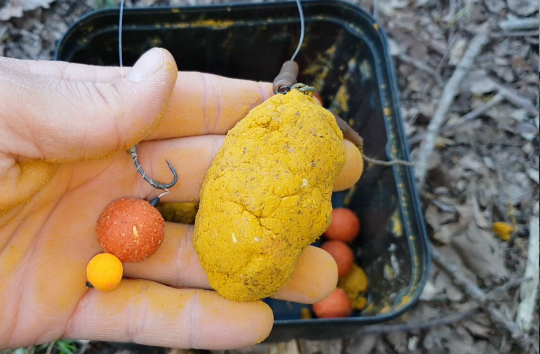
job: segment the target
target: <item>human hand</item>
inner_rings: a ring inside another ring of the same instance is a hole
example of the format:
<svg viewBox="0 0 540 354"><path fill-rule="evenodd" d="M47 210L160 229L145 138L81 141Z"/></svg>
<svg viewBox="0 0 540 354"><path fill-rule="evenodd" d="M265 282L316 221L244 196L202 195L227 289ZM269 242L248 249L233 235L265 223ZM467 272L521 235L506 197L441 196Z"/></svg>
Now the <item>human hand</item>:
<svg viewBox="0 0 540 354"><path fill-rule="evenodd" d="M0 255L0 349L21 347L66 338L127 342L173 347L224 349L248 346L265 339L273 326L272 310L262 302L239 303L226 300L211 290L191 242L193 228L188 225L166 223L164 241L156 254L142 262L124 265L124 279L118 288L107 294L85 287L87 262L102 250L95 237L95 224L100 213L109 202L120 197L153 198L157 191L141 178L126 150L139 142L139 157L144 169L155 180L168 182L172 177L164 159L169 160L178 172L179 182L162 201L167 202L197 201L205 173L223 142L225 133L252 109L271 95L271 85L196 73L178 73L174 59L166 50L154 49L145 54L133 68L96 67L56 62L34 62L0 58ZM337 272L334 260L324 251L310 246L300 259L292 279L275 297L297 302L312 303L322 300L332 292L337 282Z"/></svg>

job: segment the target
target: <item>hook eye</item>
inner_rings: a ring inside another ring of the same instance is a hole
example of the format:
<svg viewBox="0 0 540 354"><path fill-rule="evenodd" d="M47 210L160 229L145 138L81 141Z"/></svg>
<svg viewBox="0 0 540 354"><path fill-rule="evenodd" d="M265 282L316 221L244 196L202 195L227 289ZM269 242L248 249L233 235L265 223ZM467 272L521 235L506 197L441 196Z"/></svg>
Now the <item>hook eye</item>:
<svg viewBox="0 0 540 354"><path fill-rule="evenodd" d="M288 93L291 89L291 88L285 85L281 86L275 91L275 94L284 94Z"/></svg>

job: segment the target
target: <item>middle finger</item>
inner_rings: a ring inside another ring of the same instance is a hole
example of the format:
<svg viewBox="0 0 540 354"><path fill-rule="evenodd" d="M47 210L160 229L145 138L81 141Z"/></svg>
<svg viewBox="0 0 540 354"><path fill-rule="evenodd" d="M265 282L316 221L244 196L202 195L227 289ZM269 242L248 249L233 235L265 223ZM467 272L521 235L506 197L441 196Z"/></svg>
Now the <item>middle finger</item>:
<svg viewBox="0 0 540 354"><path fill-rule="evenodd" d="M124 275L128 277L151 280L176 287L184 287L210 289L208 278L198 260L192 241L193 227L189 225L170 223L166 223L164 240L157 252L152 257L137 263L125 263L124 268ZM332 257L326 252L318 248L309 246L299 259L290 281L280 290L276 293L274 297L284 300L305 303L314 303L327 297L335 288L337 281L337 266Z"/></svg>
<svg viewBox="0 0 540 354"><path fill-rule="evenodd" d="M139 143L139 152L140 162L145 172L153 179L162 182L169 183L173 176L165 161L166 158L175 169L178 175L178 183L170 189L170 193L162 198L162 202L199 202L199 194L208 169L212 163L224 142L225 136L221 135L207 135L201 136L145 142ZM336 191L348 189L356 183L363 170L361 156L356 147L348 141L344 140L346 155L346 162L334 185ZM143 197L155 196L156 191L138 175L133 186L132 195L144 190ZM128 155L124 153L122 166L127 167L133 163Z"/></svg>

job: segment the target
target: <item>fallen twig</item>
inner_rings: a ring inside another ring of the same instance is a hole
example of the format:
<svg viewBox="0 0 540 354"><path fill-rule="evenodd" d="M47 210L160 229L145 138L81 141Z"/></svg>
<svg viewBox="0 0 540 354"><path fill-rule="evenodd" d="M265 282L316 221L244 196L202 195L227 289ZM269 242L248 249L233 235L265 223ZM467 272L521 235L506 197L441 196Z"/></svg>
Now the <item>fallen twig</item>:
<svg viewBox="0 0 540 354"><path fill-rule="evenodd" d="M447 325L462 321L473 315L477 314L479 311L479 307L477 307L468 311L459 313L454 313L444 317L427 321L411 323L387 325L375 325L364 327L354 333L355 335L374 334L386 333L400 331L408 332L417 330L428 329L437 326Z"/></svg>
<svg viewBox="0 0 540 354"><path fill-rule="evenodd" d="M520 94L513 89L506 87L499 83L493 80L500 93L504 95L506 99L515 105L525 109L528 113L534 116L538 116L538 110L533 103L532 103L527 99L520 96Z"/></svg>
<svg viewBox="0 0 540 354"><path fill-rule="evenodd" d="M399 38L397 33L402 31L407 32L407 34L413 37L417 42L422 43L428 46L432 49L437 52L441 55L444 55L447 49L447 45L443 44L438 40L430 39L426 40L418 38L417 33L415 33L408 28L403 26L398 23L394 23L397 27L391 27L385 28L390 35L390 36L395 38ZM378 3L377 1L373 3Z"/></svg>
<svg viewBox="0 0 540 354"><path fill-rule="evenodd" d="M355 335L374 334L379 334L400 331L408 332L417 330L428 329L433 327L447 325L463 321L469 317L478 313L481 307L477 307L461 313L455 313L439 318L423 322L406 323L402 324L378 325L374 325L362 328L354 333ZM532 278L521 278L517 279L513 279L502 285L491 290L489 293L514 288L526 281L530 280ZM488 299L491 294L487 294Z"/></svg>
<svg viewBox="0 0 540 354"><path fill-rule="evenodd" d="M461 117L460 121L466 121L474 119L487 112L488 110L502 102L506 97L503 93L499 92L490 100L477 108ZM444 131L452 129L460 125L460 123L449 125L442 128L441 131Z"/></svg>
<svg viewBox="0 0 540 354"><path fill-rule="evenodd" d="M50 343L49 344L47 347L46 354L50 354L51 353L55 343L54 341Z"/></svg>
<svg viewBox="0 0 540 354"><path fill-rule="evenodd" d="M453 35L449 38L449 43L445 51L443 56L440 61L435 71L439 76L445 63L449 55L451 50L455 43L458 37L459 36Z"/></svg>
<svg viewBox="0 0 540 354"><path fill-rule="evenodd" d="M78 354L84 354L88 349L90 345L90 341L88 340L81 340L77 341L79 342L81 346L78 352Z"/></svg>
<svg viewBox="0 0 540 354"><path fill-rule="evenodd" d="M446 22L450 22L455 17L456 13L457 3L456 5L456 0L450 0L449 3L449 10L448 14L444 17L444 21Z"/></svg>
<svg viewBox="0 0 540 354"><path fill-rule="evenodd" d="M502 30L506 31L510 31L534 29L538 29L539 25L539 18L518 18L520 19L515 19L503 21L500 22L499 26Z"/></svg>
<svg viewBox="0 0 540 354"><path fill-rule="evenodd" d="M538 31L540 30L535 30L531 31L519 31L511 32L493 33L492 32L491 37L495 38L510 37L517 37L534 36L538 36L540 32Z"/></svg>
<svg viewBox="0 0 540 354"><path fill-rule="evenodd" d="M486 112L493 107L500 103L505 99L505 95L499 92L489 101L480 106L468 113L464 115L460 118L458 123L443 126L439 131L439 133L450 131L460 126L464 123L468 121L472 120L480 116ZM410 146L419 142L423 139L424 134L419 134L409 140Z"/></svg>
<svg viewBox="0 0 540 354"><path fill-rule="evenodd" d="M433 152L435 145L435 141L440 128L453 101L460 84L484 46L489 41L489 34L484 32L474 37L451 77L445 86L440 100L434 115L428 126L426 135L423 140L419 148L415 173L416 178L420 188L422 188L427 170L428 162Z"/></svg>
<svg viewBox="0 0 540 354"><path fill-rule="evenodd" d="M287 342L275 343L271 343L269 346L267 353L270 354L279 354L283 353L290 354L299 354L300 352L297 341L293 339Z"/></svg>
<svg viewBox="0 0 540 354"><path fill-rule="evenodd" d="M450 276L454 283L464 290L473 301L474 301L488 313L493 322L500 326L512 335L512 337L521 348L526 351L529 350L531 343L530 339L526 337L514 323L509 320L498 310L490 305L488 296L474 283L469 279L460 273L455 265L447 261L439 251L433 246L431 246L431 254L432 258L442 270L443 270Z"/></svg>
<svg viewBox="0 0 540 354"><path fill-rule="evenodd" d="M508 282L494 288L486 292L486 296L490 297L490 294L494 293L498 291L505 291L518 287L525 282L529 281L533 279L533 277L520 277L522 278L510 279Z"/></svg>
<svg viewBox="0 0 540 354"><path fill-rule="evenodd" d="M445 132L449 131L458 127L465 122L479 117L493 107L505 100L505 99L517 106L525 109L530 115L538 115L538 111L534 104L525 98L521 97L515 90L508 88L493 80L494 83L498 90L497 94L489 101L487 102L461 117L458 123L443 126L439 130L439 134ZM409 145L413 145L421 141L425 138L427 133L421 134L409 139Z"/></svg>
<svg viewBox="0 0 540 354"><path fill-rule="evenodd" d="M445 259L442 254L438 251L436 247L431 246L431 252L432 258L440 267L440 268L449 273L455 284L461 287L469 296L469 297L482 306L486 303L488 299L486 294L475 284L469 279L460 273L456 266Z"/></svg>
<svg viewBox="0 0 540 354"><path fill-rule="evenodd" d="M414 163L409 161L401 160L396 160L384 161L371 158L364 155L363 154L363 158L366 162L371 163L377 165L388 166L399 165L410 166L414 166Z"/></svg>
<svg viewBox="0 0 540 354"><path fill-rule="evenodd" d="M475 139L474 142L479 144L486 145L493 145L510 146L523 147L523 142L516 141L512 141L496 139Z"/></svg>
<svg viewBox="0 0 540 354"><path fill-rule="evenodd" d="M404 62L412 65L418 69L423 71L433 76L439 85L439 86L443 86L443 82L442 79L435 69L431 68L430 66L423 62L415 59L403 53L398 56L398 58Z"/></svg>
<svg viewBox="0 0 540 354"><path fill-rule="evenodd" d="M527 43L532 44L538 45L539 43L539 38L533 37L526 37L525 40Z"/></svg>
<svg viewBox="0 0 540 354"><path fill-rule="evenodd" d="M529 232L528 258L524 276L532 278L532 281L524 282L520 287L520 293L521 301L519 304L515 322L518 328L525 333L526 333L530 330L537 301L539 279L536 275L538 274L539 252L539 227L538 204L537 202L533 212L533 216L530 221Z"/></svg>
<svg viewBox="0 0 540 354"><path fill-rule="evenodd" d="M377 22L379 19L379 6L378 1L374 1L372 6L372 16Z"/></svg>

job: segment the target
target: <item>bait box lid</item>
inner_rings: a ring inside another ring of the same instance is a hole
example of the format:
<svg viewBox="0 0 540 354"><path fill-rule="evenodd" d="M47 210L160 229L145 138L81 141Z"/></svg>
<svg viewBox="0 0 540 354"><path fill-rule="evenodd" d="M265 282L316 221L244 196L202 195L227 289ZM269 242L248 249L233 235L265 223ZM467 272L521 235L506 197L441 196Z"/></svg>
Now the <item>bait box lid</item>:
<svg viewBox="0 0 540 354"><path fill-rule="evenodd" d="M423 216L411 168L403 165L385 166L366 164L363 176L354 188L333 195L333 206L348 206L359 216L362 226L361 235L351 244L356 256L356 261L366 272L369 283L367 308L347 318L331 319L300 319L301 310L310 306L269 299L265 301L274 309L275 323L268 341L285 341L293 338L326 339L342 337L353 334L360 326L386 322L402 314L417 301L429 275L429 250ZM297 59L300 69L299 81L314 86L324 99L326 107L346 120L364 139L364 151L367 156L381 160L410 158L400 110L395 73L386 36L374 19L361 9L343 1L302 1L306 22L305 39ZM132 65L142 53L154 46L164 47L173 54L180 70L207 72L229 77L272 82L284 61L289 60L299 40L300 24L296 2L248 3L198 7L177 7L131 8L125 9L123 21L123 58L126 66ZM70 28L57 46L56 60L106 66L118 66L118 9L97 11L84 16Z"/></svg>

